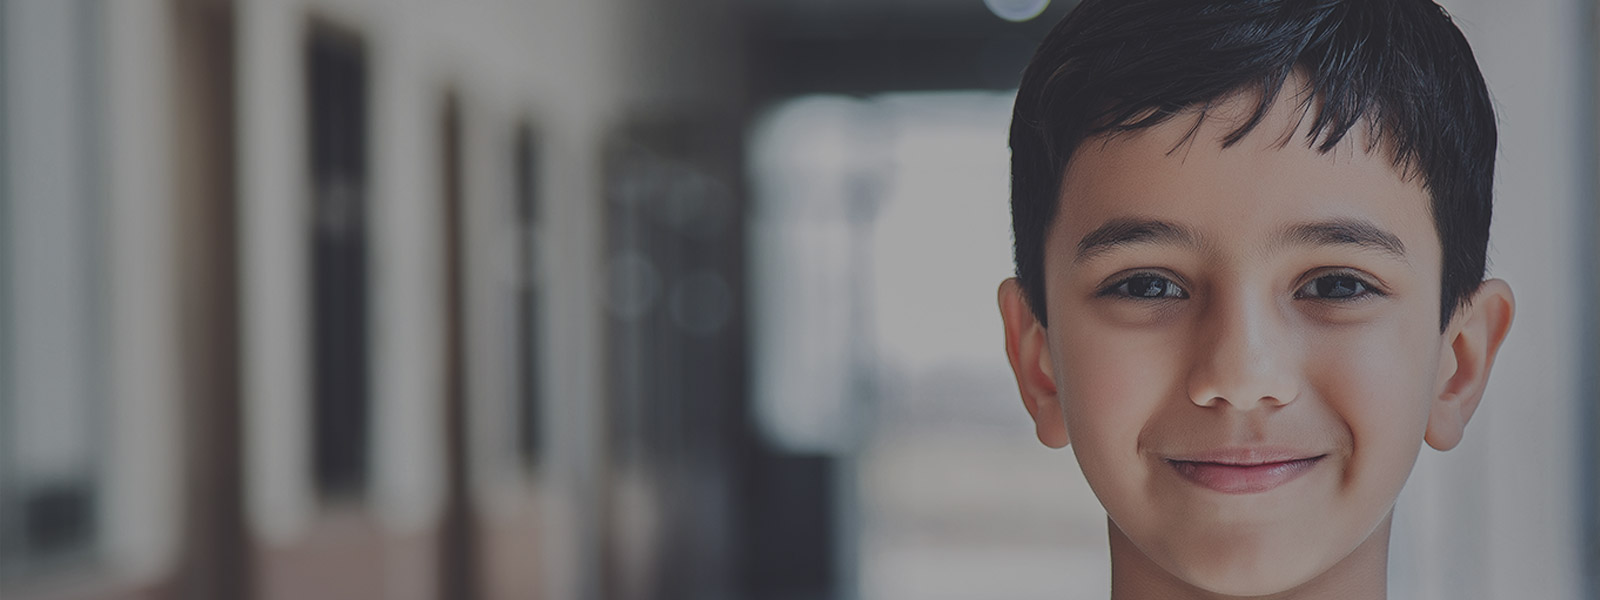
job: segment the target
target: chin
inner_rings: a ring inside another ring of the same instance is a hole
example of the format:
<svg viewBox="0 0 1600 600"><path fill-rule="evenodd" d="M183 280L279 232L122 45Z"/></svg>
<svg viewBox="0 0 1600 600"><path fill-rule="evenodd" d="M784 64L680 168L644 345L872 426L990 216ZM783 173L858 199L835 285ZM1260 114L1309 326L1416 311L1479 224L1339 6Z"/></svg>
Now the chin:
<svg viewBox="0 0 1600 600"><path fill-rule="evenodd" d="M1171 570L1173 574L1193 586L1216 594L1232 596L1262 596L1276 594L1294 589L1316 577L1322 570L1314 554L1303 550L1291 551L1250 544L1214 544L1187 552L1185 556L1173 558L1178 564Z"/></svg>
<svg viewBox="0 0 1600 600"><path fill-rule="evenodd" d="M1230 573L1208 579L1192 579L1188 582L1195 587L1216 594L1227 596L1252 597L1276 595L1292 590L1305 582L1305 580L1287 578L1277 574L1261 573L1246 574L1242 573Z"/></svg>

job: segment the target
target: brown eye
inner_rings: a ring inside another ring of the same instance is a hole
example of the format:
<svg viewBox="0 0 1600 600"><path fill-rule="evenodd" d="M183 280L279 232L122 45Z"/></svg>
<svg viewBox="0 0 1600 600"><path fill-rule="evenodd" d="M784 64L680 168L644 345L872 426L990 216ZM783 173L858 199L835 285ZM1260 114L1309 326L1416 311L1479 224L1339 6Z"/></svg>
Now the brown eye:
<svg viewBox="0 0 1600 600"><path fill-rule="evenodd" d="M1145 300L1166 299L1183 299L1189 297L1187 292L1175 282L1163 276L1151 274L1139 274L1122 280L1103 290L1100 295L1118 296Z"/></svg>
<svg viewBox="0 0 1600 600"><path fill-rule="evenodd" d="M1365 281L1360 278L1347 274L1332 274L1316 278L1303 285L1296 293L1296 297L1303 298L1314 298L1330 300L1351 300L1378 293L1375 289Z"/></svg>

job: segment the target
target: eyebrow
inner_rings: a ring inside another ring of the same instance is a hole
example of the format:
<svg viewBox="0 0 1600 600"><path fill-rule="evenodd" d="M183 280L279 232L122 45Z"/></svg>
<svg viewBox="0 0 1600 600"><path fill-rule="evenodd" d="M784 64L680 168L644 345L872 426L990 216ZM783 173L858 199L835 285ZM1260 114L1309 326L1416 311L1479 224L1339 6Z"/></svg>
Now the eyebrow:
<svg viewBox="0 0 1600 600"><path fill-rule="evenodd" d="M1167 244L1194 247L1203 246L1203 238L1191 228L1166 221L1144 218L1119 218L1108 221L1086 235L1078 242L1075 262L1087 261L1123 246L1138 244ZM1291 245L1312 246L1352 246L1380 251L1402 261L1406 261L1405 246L1397 236L1367 221L1356 219L1335 219L1297 224L1284 229L1271 246Z"/></svg>
<svg viewBox="0 0 1600 600"><path fill-rule="evenodd" d="M1315 246L1333 245L1337 246L1344 245L1377 250L1402 261L1406 261L1406 253L1405 246L1398 237L1367 221L1355 219L1337 219L1293 225L1285 230L1279 239L1280 243Z"/></svg>
<svg viewBox="0 0 1600 600"><path fill-rule="evenodd" d="M1079 262L1089 260L1119 247L1134 244L1170 244L1194 247L1200 246L1200 237L1191 229L1177 224L1153 219L1133 218L1119 218L1110 220L1083 237L1077 245L1077 254L1074 261Z"/></svg>

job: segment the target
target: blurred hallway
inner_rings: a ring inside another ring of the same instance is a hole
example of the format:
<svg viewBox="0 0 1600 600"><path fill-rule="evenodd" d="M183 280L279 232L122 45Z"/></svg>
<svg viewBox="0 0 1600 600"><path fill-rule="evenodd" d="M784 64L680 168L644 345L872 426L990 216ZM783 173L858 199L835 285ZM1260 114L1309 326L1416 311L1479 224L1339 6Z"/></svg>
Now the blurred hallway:
<svg viewBox="0 0 1600 600"><path fill-rule="evenodd" d="M721 599L828 600L1105 598L1109 585L1105 516L1068 451L1050 452L1035 440L1005 362L993 290L1011 272L1006 135L1015 83L1035 44L1074 4L1063 0L542 0L441 3L417 0L9 0L0 4L0 596L8 600ZM1536 0L1538 11L1454 1L1506 114L1502 198L1529 198L1497 220L1497 275L1514 279L1533 331L1511 350L1482 434L1448 456L1424 456L1397 512L1394 597L1488 598L1519 586L1559 598L1600 598L1600 402L1593 390L1600 361L1583 285L1600 290L1600 247L1566 223L1600 223L1593 178L1600 133L1536 119L1599 123L1600 105L1580 74L1597 64L1593 2ZM1533 48L1522 33L1578 22ZM1523 394L1555 400L1513 413Z"/></svg>

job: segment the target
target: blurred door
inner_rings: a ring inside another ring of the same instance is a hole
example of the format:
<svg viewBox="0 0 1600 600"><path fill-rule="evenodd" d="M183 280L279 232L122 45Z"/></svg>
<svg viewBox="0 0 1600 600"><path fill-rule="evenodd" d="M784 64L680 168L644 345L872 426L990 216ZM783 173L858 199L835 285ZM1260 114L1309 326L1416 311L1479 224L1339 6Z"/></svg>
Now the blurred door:
<svg viewBox="0 0 1600 600"><path fill-rule="evenodd" d="M635 122L607 143L605 224L607 334L605 367L607 377L601 518L603 597L618 600L647 600L659 598L723 598L733 596L735 564L744 557L734 550L738 514L733 510L742 456L736 444L743 421L744 336L741 326L741 208L732 190L740 165L736 130L719 120L670 119Z"/></svg>

